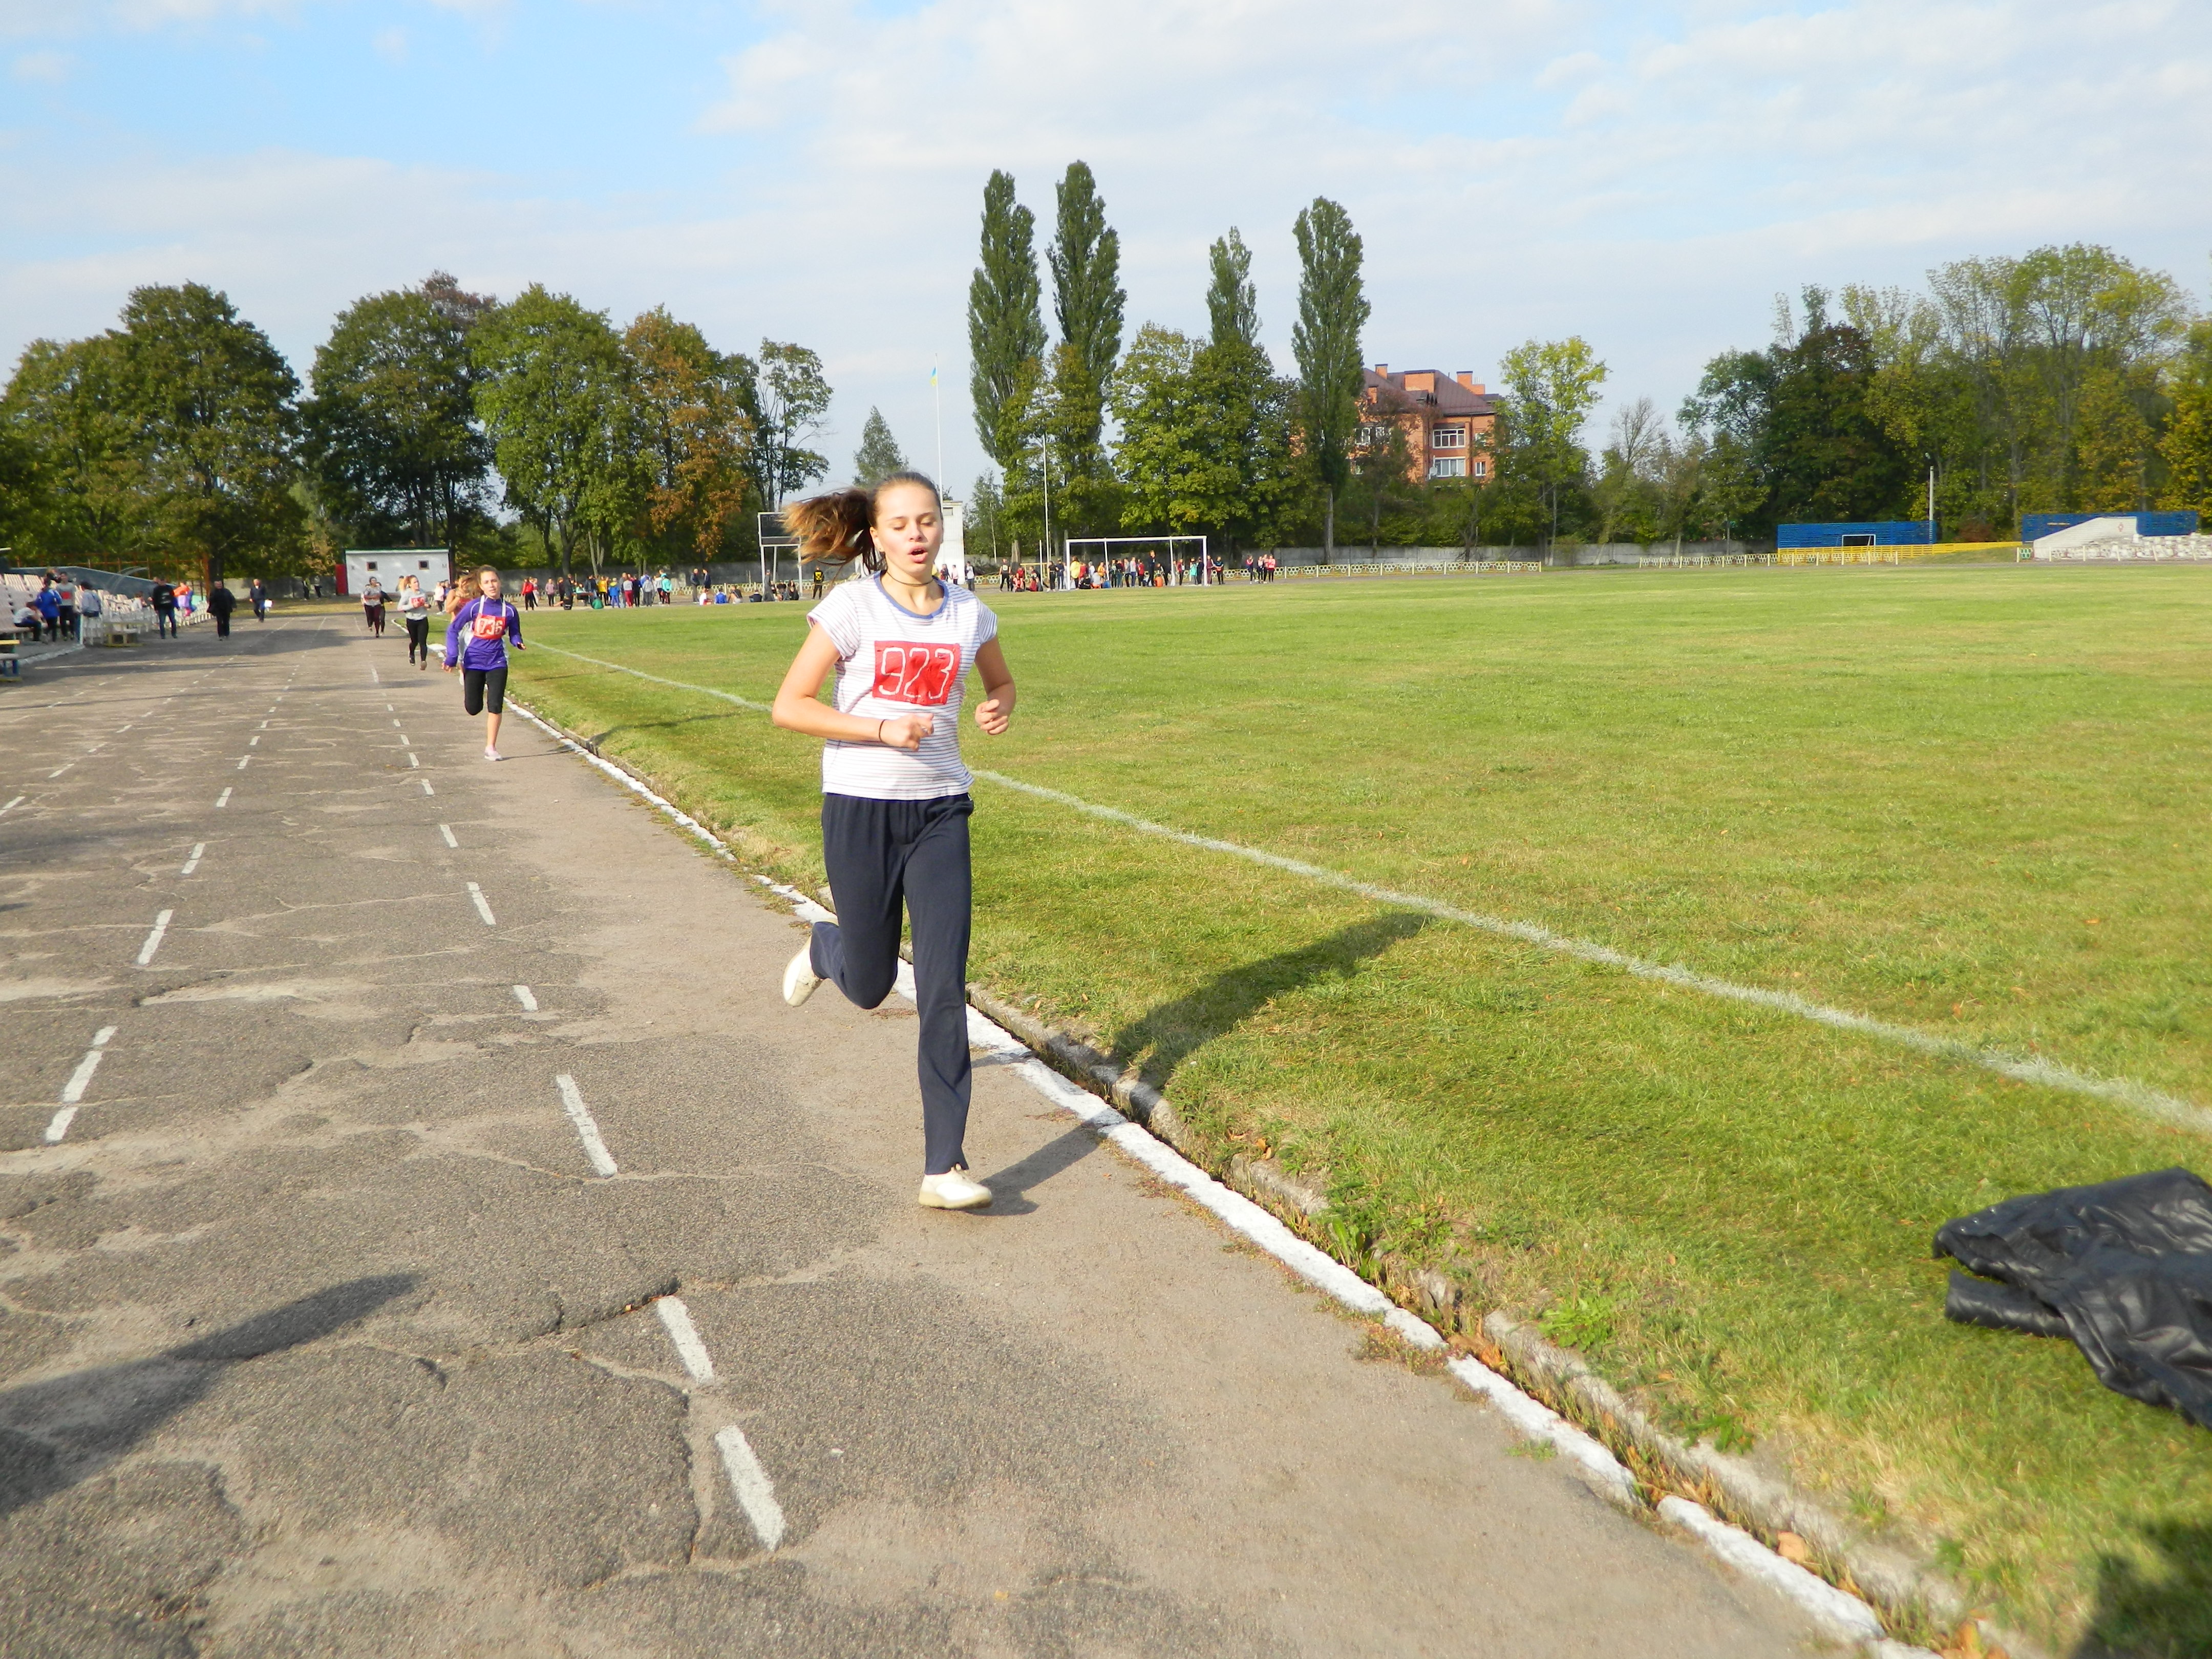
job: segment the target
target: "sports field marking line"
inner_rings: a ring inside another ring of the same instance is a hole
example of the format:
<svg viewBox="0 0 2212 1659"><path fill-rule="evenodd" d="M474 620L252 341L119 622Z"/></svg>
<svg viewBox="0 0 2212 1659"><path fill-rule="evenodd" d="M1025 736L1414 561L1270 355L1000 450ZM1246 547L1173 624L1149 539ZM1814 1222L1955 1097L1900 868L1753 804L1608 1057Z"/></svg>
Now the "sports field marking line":
<svg viewBox="0 0 2212 1659"><path fill-rule="evenodd" d="M20 794L9 800L4 805L0 805L0 815L3 815L22 803L28 797Z"/></svg>
<svg viewBox="0 0 2212 1659"><path fill-rule="evenodd" d="M52 1116L43 1134L47 1144L58 1144L64 1139L79 1109L79 1104L103 1056L107 1043L115 1036L118 1027L102 1027L93 1038L92 1045L67 1082L60 1096L61 1109Z"/></svg>
<svg viewBox="0 0 2212 1659"><path fill-rule="evenodd" d="M598 1125L586 1105L572 1074L557 1074L555 1082L562 1099L563 1109L582 1143L588 1161L595 1173L605 1178L617 1174L617 1168L601 1136Z"/></svg>
<svg viewBox="0 0 2212 1659"><path fill-rule="evenodd" d="M531 987L518 984L511 987L512 993L526 1012L535 1012L538 1011L538 1003Z"/></svg>
<svg viewBox="0 0 2212 1659"><path fill-rule="evenodd" d="M136 957L136 965L143 967L149 965L162 940L173 914L172 909L163 909L158 913L151 929Z"/></svg>
<svg viewBox="0 0 2212 1659"><path fill-rule="evenodd" d="M426 796L434 795L434 791L428 779L417 779Z"/></svg>
<svg viewBox="0 0 2212 1659"><path fill-rule="evenodd" d="M1593 941L1579 939L1538 926L1461 909L1426 897L1365 883L1340 872L1241 844L1193 834L989 770L976 770L975 777L1139 831L1271 867L1379 902L1412 910L1683 989L1765 1008L1887 1042L1940 1060L1975 1066L2015 1080L2114 1102L2199 1132L2212 1133L2212 1110L2130 1079L2106 1079L2038 1057L2024 1058L1808 1000L1797 995L1726 981L1682 966L1654 963ZM659 684L698 693L765 714L769 707L718 690L667 679L556 647L539 647ZM625 773L587 755L611 775L629 781ZM580 754L582 749L545 726L548 733ZM708 834L686 816L678 821L699 835Z"/></svg>
<svg viewBox="0 0 2212 1659"><path fill-rule="evenodd" d="M781 1543L787 1524L769 1477L740 1428L733 1425L720 1430L714 1437L738 1502L746 1514L764 1550L773 1553Z"/></svg>
<svg viewBox="0 0 2212 1659"><path fill-rule="evenodd" d="M257 746L259 740L258 734L249 737L248 743L249 749Z"/></svg>
<svg viewBox="0 0 2212 1659"><path fill-rule="evenodd" d="M716 1379L711 1358L701 1339L686 1306L678 1297L669 1295L656 1299L653 1305L688 1375L696 1382L711 1382Z"/></svg>
<svg viewBox="0 0 2212 1659"><path fill-rule="evenodd" d="M449 848L458 848L458 842L448 824L441 823L438 827L441 836Z"/></svg>
<svg viewBox="0 0 2212 1659"><path fill-rule="evenodd" d="M47 775L49 781L58 778L64 773L74 766L75 762L65 763Z"/></svg>
<svg viewBox="0 0 2212 1659"><path fill-rule="evenodd" d="M479 915L487 926L496 926L495 919L486 898L478 884L473 881L467 883L467 889Z"/></svg>
<svg viewBox="0 0 2212 1659"><path fill-rule="evenodd" d="M232 787L226 787L221 793L215 804L216 808L221 809L226 806L233 792Z"/></svg>
<svg viewBox="0 0 2212 1659"><path fill-rule="evenodd" d="M206 843L201 842L194 844L187 860L179 870L179 876L191 876L204 854Z"/></svg>
<svg viewBox="0 0 2212 1659"><path fill-rule="evenodd" d="M236 769L246 769L250 761L251 756L240 757Z"/></svg>
<svg viewBox="0 0 2212 1659"><path fill-rule="evenodd" d="M420 763L416 756L412 750L409 750L406 756L410 769L419 769Z"/></svg>

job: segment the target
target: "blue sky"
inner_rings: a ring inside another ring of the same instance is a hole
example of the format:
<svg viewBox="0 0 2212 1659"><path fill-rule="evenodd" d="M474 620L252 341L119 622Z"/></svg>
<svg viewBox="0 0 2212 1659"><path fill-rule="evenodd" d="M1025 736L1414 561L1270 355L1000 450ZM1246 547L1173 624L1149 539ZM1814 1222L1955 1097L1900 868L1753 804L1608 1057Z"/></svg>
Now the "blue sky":
<svg viewBox="0 0 2212 1659"><path fill-rule="evenodd" d="M1254 247L1267 338L1285 362L1296 285L1290 221L1318 192L1344 202L1366 240L1370 360L1494 375L1498 357L1520 340L1581 332L1613 368L1608 393L1675 405L1714 351L1765 340L1775 293L1812 283L1916 283L1939 260L2085 239L2172 271L2203 304L2212 269L2212 6L2166 0L1838 0L1835 4L1417 0L1366 9L1333 0L930 0L893 5L690 4L678 0L453 0L370 4L302 0L0 0L0 352L106 326L134 284L194 278L219 285L306 370L334 312L360 295L449 268L469 286L504 295L539 280L622 320L660 303L731 349L794 338L822 352L838 396L823 446L842 468L870 404L880 405L913 460L937 464L928 368L943 364L945 471L957 487L982 466L967 407L964 303L983 179L1004 166L1048 226L1054 179L1076 156L1091 163L1123 241L1130 321L1202 327L1206 245L1234 223Z"/></svg>

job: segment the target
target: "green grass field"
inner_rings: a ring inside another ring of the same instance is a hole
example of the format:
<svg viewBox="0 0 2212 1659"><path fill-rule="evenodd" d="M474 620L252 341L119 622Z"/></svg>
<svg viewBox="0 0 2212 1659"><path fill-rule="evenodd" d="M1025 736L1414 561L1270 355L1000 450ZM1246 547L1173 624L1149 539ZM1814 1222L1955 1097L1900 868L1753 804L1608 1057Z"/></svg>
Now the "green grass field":
<svg viewBox="0 0 2212 1659"><path fill-rule="evenodd" d="M1012 598L988 592L1022 695L1012 733L963 738L971 763L1159 821L1633 953L2212 1103L2212 904L2203 872L2212 775L2212 572L1993 568L1559 574ZM2212 1171L2204 1137L2112 1104L1626 975L1120 827L980 781L975 977L1087 1030L1164 1087L1215 1155L1259 1150L1327 1176L1341 1248L1390 1249L1455 1273L1476 1304L1538 1317L1674 1428L1749 1448L1863 1522L1946 1567L2006 1620L2058 1646L2087 1637L2143 1653L2212 1651L2212 1435L2101 1389L2072 1345L1948 1325L1934 1227L2003 1196L2179 1164ZM519 694L641 770L769 869L817 882L817 750L743 709L545 652L520 659ZM805 630L802 605L531 617L532 640L766 702Z"/></svg>

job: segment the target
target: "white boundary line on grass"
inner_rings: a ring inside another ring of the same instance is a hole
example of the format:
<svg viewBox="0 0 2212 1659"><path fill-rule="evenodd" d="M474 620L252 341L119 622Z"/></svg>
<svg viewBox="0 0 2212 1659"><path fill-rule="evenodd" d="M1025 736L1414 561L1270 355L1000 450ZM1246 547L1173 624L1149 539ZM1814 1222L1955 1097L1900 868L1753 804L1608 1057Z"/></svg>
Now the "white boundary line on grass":
<svg viewBox="0 0 2212 1659"><path fill-rule="evenodd" d="M1661 964L1535 925L1468 911L1421 896L1365 883L1340 872L1232 842L1202 836L989 770L977 770L976 778L1144 833L1265 866L1392 907L1407 909L1686 990L1784 1013L1856 1035L1869 1036L1935 1058L1985 1069L2014 1080L2114 1102L2197 1132L2212 1133L2212 1110L2130 1079L2106 1079L2038 1057L2026 1058L1809 1000L1796 994L1728 981L1677 964ZM765 705L721 690L669 679L556 647L538 647L656 684L719 699L756 712L769 712Z"/></svg>
<svg viewBox="0 0 2212 1659"><path fill-rule="evenodd" d="M1101 1139L1192 1198L1232 1229L1340 1303L1377 1320L1417 1350L1438 1352L1446 1346L1437 1332L1318 1249L1304 1242L1267 1211L1211 1176L1119 1111L1045 1065L1019 1040L972 1006L968 1009L969 1038ZM1877 1652L1886 1659L1935 1659L1924 1650L1888 1641L1873 1609L1688 1500L1669 1498L1660 1512L1687 1530L1723 1563L1753 1574L1791 1601L1831 1637ZM1497 1407L1518 1434L1557 1448L1602 1495L1623 1509L1641 1511L1634 1478L1608 1449L1470 1355L1449 1361L1447 1370L1473 1392ZM781 1540L782 1517L766 1475L739 1431L731 1427L715 1436L734 1489L766 1548ZM509 705L562 747L647 801L732 865L737 856L721 839L629 773L591 752L510 696ZM802 921L835 920L830 912L801 890L756 874L750 878L786 900ZM911 1001L914 989L909 963L900 962L897 989ZM562 1076L564 1102L575 1086Z"/></svg>

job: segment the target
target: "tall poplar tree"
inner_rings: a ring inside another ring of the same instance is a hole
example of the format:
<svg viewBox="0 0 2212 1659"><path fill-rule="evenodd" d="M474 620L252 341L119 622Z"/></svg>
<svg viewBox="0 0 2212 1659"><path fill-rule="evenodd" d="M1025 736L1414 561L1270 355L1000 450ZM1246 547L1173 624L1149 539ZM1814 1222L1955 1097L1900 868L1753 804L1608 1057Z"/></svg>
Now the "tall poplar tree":
<svg viewBox="0 0 2212 1659"><path fill-rule="evenodd" d="M1015 179L1004 171L994 171L985 188L980 262L971 281L969 301L971 395L978 437L986 453L1002 467L1015 465L1020 459L1022 421L1036 384L1048 338L1040 313L1041 286L1036 262L1034 214L1015 200Z"/></svg>
<svg viewBox="0 0 2212 1659"><path fill-rule="evenodd" d="M1336 498L1350 476L1349 448L1358 422L1358 402L1364 381L1361 333L1370 313L1361 276L1363 246L1341 205L1318 197L1296 218L1294 233L1302 266L1297 318L1291 337L1299 379L1298 426L1304 451L1325 491L1324 559L1334 558Z"/></svg>
<svg viewBox="0 0 2212 1659"><path fill-rule="evenodd" d="M1212 343L1218 346L1233 343L1249 346L1257 345L1260 322L1256 308L1256 290L1249 277L1250 255L1237 228L1232 227L1225 237L1214 242L1209 250L1211 281L1206 300L1210 319Z"/></svg>
<svg viewBox="0 0 2212 1659"><path fill-rule="evenodd" d="M1073 161L1058 187L1055 239L1047 252L1054 278L1055 312L1063 346L1054 362L1057 402L1072 453L1066 459L1072 469L1080 470L1097 455L1106 390L1120 355L1126 295L1118 281L1119 234L1108 226L1093 173L1085 161Z"/></svg>
<svg viewBox="0 0 2212 1659"><path fill-rule="evenodd" d="M878 408L872 407L864 426L860 444L854 458L854 479L862 488L872 488L885 477L908 469L908 463Z"/></svg>

